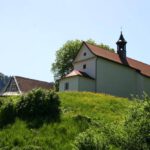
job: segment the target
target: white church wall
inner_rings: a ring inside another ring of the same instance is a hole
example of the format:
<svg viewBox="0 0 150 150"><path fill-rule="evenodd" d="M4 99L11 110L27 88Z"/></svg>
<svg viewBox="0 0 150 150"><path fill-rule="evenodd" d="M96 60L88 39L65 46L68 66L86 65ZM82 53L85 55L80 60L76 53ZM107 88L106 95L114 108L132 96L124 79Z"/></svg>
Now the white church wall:
<svg viewBox="0 0 150 150"><path fill-rule="evenodd" d="M86 91L95 92L95 80L90 79L82 77L79 77L79 91Z"/></svg>
<svg viewBox="0 0 150 150"><path fill-rule="evenodd" d="M150 78L144 76L143 79L144 88L144 92L146 92L150 97Z"/></svg>
<svg viewBox="0 0 150 150"><path fill-rule="evenodd" d="M132 93L134 95L138 94L137 93L137 89L136 86L137 82L136 71L128 67L121 65L118 64L101 58L98 58L97 63L97 71L96 82L97 92L107 93L109 94L126 97L130 97Z"/></svg>
<svg viewBox="0 0 150 150"><path fill-rule="evenodd" d="M79 70L83 72L85 72L90 76L94 78L95 78L96 66L96 58L92 58L87 60L81 61L74 63L74 69ZM86 65L86 68L84 68L84 65Z"/></svg>
<svg viewBox="0 0 150 150"><path fill-rule="evenodd" d="M86 47L87 46L83 44L83 46L81 48L74 61L74 63L85 60L91 58L95 57L95 55Z"/></svg>
<svg viewBox="0 0 150 150"><path fill-rule="evenodd" d="M137 90L136 95L141 96L143 95L144 87L144 82L143 77L140 73L136 73L136 92Z"/></svg>
<svg viewBox="0 0 150 150"><path fill-rule="evenodd" d="M77 76L73 77L72 77L61 79L59 83L59 91L74 91L78 91L78 83L79 77ZM68 89L66 90L65 88L65 84L68 83Z"/></svg>

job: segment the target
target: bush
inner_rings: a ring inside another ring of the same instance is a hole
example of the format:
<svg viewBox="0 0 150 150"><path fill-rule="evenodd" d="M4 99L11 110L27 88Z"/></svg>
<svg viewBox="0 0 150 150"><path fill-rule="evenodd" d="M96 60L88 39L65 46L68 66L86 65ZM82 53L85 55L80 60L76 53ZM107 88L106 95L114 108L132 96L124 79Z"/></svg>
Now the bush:
<svg viewBox="0 0 150 150"><path fill-rule="evenodd" d="M26 95L24 95L22 96L20 101L17 103L16 107L17 115L22 118L24 119L43 118L54 119L58 119L60 114L60 101L58 96L55 92L51 91L49 91L41 89L34 89Z"/></svg>
<svg viewBox="0 0 150 150"><path fill-rule="evenodd" d="M75 140L74 145L73 144L74 148L72 149L77 150L105 150L109 149L109 144L107 139L103 134L103 133L96 131L95 131L92 129L88 129L87 131L80 134L79 135Z"/></svg>
<svg viewBox="0 0 150 150"><path fill-rule="evenodd" d="M7 124L12 123L15 119L15 115L16 115L15 111L15 107L13 103L10 101L6 103L5 102L2 106L1 104L0 111L0 127L2 127Z"/></svg>
<svg viewBox="0 0 150 150"><path fill-rule="evenodd" d="M126 140L122 144L122 149L126 149L130 150L134 149L139 150L149 150L150 146L150 98L146 97L144 101L140 100L138 102L136 106L132 108L129 116L124 125L124 129L126 133L125 138L126 136Z"/></svg>

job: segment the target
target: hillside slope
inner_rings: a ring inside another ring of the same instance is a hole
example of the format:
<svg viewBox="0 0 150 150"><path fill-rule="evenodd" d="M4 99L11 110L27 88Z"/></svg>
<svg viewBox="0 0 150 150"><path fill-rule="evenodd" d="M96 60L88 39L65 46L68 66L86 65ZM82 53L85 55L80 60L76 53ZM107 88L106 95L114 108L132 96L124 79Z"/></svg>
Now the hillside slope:
<svg viewBox="0 0 150 150"><path fill-rule="evenodd" d="M60 97L61 101L61 105L62 113L61 120L58 122L49 123L45 123L37 127L37 128L29 126L27 122L22 121L18 119L13 124L9 125L3 129L0 129L0 149L12 149L37 150L50 150L48 149L57 150L71 150L73 141L77 137L79 133L83 132L87 129L94 124L102 126L106 124L110 125L113 123L121 124L124 121L125 117L128 113L129 107L133 105L134 102L128 100L124 98L119 98L107 95L90 93L68 92L61 92L63 93L58 93Z"/></svg>
<svg viewBox="0 0 150 150"><path fill-rule="evenodd" d="M93 119L100 119L105 121L103 122L110 121L114 121L118 120L122 121L124 118L125 114L129 113L128 112L128 110L129 106L134 102L127 100L129 99L115 97L113 96L108 95L83 92L82 93L80 92L63 92L59 94L62 100L62 109L64 113L64 117L68 117L69 116L71 117L75 115L83 115L91 117Z"/></svg>

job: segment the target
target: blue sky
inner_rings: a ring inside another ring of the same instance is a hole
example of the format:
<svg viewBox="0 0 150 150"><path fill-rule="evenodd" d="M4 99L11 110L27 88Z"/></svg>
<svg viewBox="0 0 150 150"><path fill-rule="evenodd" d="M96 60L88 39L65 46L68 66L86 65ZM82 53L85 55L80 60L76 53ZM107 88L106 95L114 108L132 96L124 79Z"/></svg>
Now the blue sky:
<svg viewBox="0 0 150 150"><path fill-rule="evenodd" d="M7 75L18 75L46 81L53 81L53 75L50 70L51 66L55 59L55 52L68 40L73 40L75 39L86 40L90 38L94 40L98 43L104 43L115 49L116 49L116 44L115 44L119 37L121 28L122 26L124 36L127 41L127 56L144 62L150 64L150 23L150 0L76 0L6 0L0 0L0 65L0 72L1 72Z"/></svg>

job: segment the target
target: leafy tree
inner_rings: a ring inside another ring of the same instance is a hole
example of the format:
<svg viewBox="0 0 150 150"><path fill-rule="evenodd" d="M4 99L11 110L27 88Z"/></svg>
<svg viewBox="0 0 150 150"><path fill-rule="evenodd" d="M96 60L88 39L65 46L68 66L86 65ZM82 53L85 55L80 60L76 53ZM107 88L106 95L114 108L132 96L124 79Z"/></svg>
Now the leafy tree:
<svg viewBox="0 0 150 150"><path fill-rule="evenodd" d="M56 59L54 63L52 65L52 71L54 72L54 76L57 80L58 79L67 74L73 69L73 67L72 63L78 52L80 47L81 47L81 41L79 40L76 40L72 41L67 41L56 53Z"/></svg>
<svg viewBox="0 0 150 150"><path fill-rule="evenodd" d="M71 71L73 70L73 61L78 53L82 43L82 41L78 40L70 40L72 41L67 41L61 48L57 50L56 55L56 59L54 63L52 64L52 68L51 68L54 74L54 76L55 80L59 79L63 76L67 74ZM99 47L103 48L110 51L114 52L114 49L111 48L107 45L101 44L97 44L94 40L90 39L86 41L87 43L98 46Z"/></svg>
<svg viewBox="0 0 150 150"><path fill-rule="evenodd" d="M1 73L0 74L0 92L1 92L9 80L9 77Z"/></svg>

